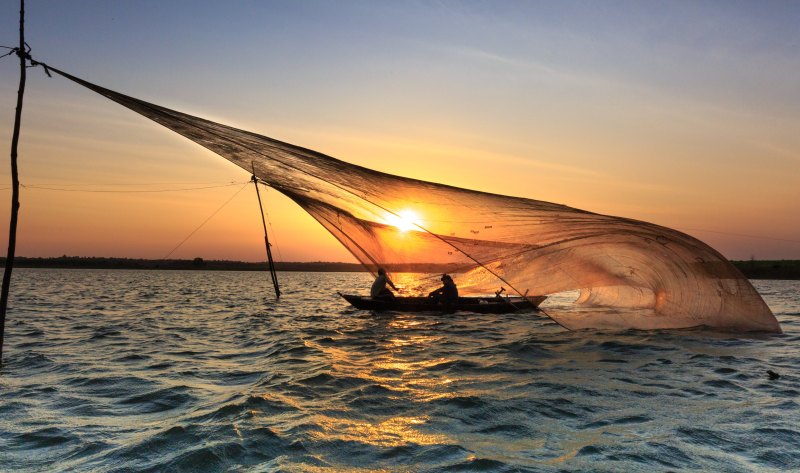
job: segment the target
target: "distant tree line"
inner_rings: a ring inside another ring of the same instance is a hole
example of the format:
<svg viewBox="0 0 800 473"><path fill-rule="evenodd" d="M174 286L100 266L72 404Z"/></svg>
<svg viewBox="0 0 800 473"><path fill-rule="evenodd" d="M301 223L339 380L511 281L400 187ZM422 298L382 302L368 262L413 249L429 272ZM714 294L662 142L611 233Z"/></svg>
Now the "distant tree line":
<svg viewBox="0 0 800 473"><path fill-rule="evenodd" d="M160 260L129 258L100 257L63 256L57 257L15 257L15 266L33 268L98 269L180 270L217 270L240 271L267 271L268 267L266 262L250 262L219 260L205 260L199 256L190 260L174 259ZM335 262L275 262L276 270L281 271L333 272L359 272L366 271L365 267L357 263ZM410 264L386 264L386 269L391 272L458 272L459 268L452 265L430 264ZM0 266L5 265L5 258L0 257Z"/></svg>
<svg viewBox="0 0 800 473"><path fill-rule="evenodd" d="M240 271L264 271L268 269L266 262L250 262L219 260L205 260L199 257L189 260L174 259L162 260L104 257L84 257L63 255L59 257L40 258L36 257L15 257L15 266L31 268L115 269L168 270L217 270ZM800 279L800 260L746 260L748 261L731 261L749 279ZM281 271L335 272L361 272L366 270L361 264L340 262L275 262L276 270ZM436 264L415 264L387 264L386 269L391 272L415 272L426 273L447 272L458 273L464 269L456 266ZM0 256L0 266L4 266L5 258Z"/></svg>
<svg viewBox="0 0 800 473"><path fill-rule="evenodd" d="M86 269L127 269L168 270L224 270L247 271L262 271L267 269L267 262L251 262L216 260L205 260L199 256L191 260L175 259L158 260L131 258L101 257L85 257L64 255L59 257L15 257L15 266L33 268L63 268ZM299 271L342 272L365 271L361 264L337 262L276 262L276 269L282 271ZM5 258L0 257L0 265L5 265Z"/></svg>
<svg viewBox="0 0 800 473"><path fill-rule="evenodd" d="M745 261L731 261L744 275L750 279L774 279L795 280L800 279L800 260L749 260Z"/></svg>

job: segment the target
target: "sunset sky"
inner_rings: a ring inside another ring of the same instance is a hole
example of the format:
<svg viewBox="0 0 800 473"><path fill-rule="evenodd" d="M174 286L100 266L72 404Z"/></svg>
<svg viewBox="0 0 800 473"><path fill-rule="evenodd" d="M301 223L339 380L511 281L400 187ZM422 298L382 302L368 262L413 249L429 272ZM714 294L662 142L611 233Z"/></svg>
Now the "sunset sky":
<svg viewBox="0 0 800 473"><path fill-rule="evenodd" d="M731 259L800 259L800 7L800 2L769 1L603 2L187 1L27 1L26 37L35 58L86 80L154 103L293 143L380 171L479 190L554 202L600 213L635 218L675 228L702 239ZM48 78L40 68L29 69L20 148L21 210L17 254L25 257L70 255L162 258L238 191L242 190L170 257L262 261L264 252L258 205L248 173L197 145L100 96L61 77ZM300 208L274 191L264 193L279 261L353 261L352 257ZM5 253L10 198L8 157L18 81L17 58L0 59L0 209L0 243ZM18 0L0 0L0 45L16 46Z"/></svg>

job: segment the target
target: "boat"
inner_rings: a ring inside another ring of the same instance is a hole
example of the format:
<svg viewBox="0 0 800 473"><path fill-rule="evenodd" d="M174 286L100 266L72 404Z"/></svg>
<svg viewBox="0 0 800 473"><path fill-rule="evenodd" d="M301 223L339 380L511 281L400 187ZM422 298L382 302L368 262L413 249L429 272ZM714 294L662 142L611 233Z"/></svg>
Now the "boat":
<svg viewBox="0 0 800 473"><path fill-rule="evenodd" d="M397 296L393 300L385 299L376 299L369 296L346 294L338 294L358 309L378 311L421 312L443 312L450 313L458 311L499 314L523 311L538 311L540 305L548 296L516 297L459 297L457 302L453 304L439 304L432 302L430 298L417 296Z"/></svg>

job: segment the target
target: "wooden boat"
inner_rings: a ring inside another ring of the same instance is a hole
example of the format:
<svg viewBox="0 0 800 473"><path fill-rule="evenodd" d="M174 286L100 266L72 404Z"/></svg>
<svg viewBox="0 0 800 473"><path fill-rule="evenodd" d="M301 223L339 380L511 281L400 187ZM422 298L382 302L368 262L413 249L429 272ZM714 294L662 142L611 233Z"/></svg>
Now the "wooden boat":
<svg viewBox="0 0 800 473"><path fill-rule="evenodd" d="M397 297L393 300L381 299L374 299L368 296L354 295L338 293L354 307L360 309L380 311L417 312L449 312L464 311L478 313L493 313L498 314L529 310L538 310L538 307L548 296L534 296L525 298L519 297L459 297L457 302L453 304L440 304L434 303L427 297Z"/></svg>

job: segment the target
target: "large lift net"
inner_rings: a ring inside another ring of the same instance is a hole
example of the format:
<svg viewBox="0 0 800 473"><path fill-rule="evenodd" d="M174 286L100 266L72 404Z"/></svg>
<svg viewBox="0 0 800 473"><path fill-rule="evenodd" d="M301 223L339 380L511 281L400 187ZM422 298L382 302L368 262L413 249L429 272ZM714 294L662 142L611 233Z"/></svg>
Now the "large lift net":
<svg viewBox="0 0 800 473"><path fill-rule="evenodd" d="M780 332L778 322L750 282L718 252L693 237L671 229L636 220L602 215L542 201L487 193L387 174L339 160L315 151L148 103L98 86L51 68L56 72L180 134L240 166L297 203L342 243L373 274L380 266L394 272L407 271L426 273L446 271L452 273L462 295L492 293L502 286L521 295L545 295L579 289L576 308L551 316L568 328L683 328L705 326L728 330ZM414 290L422 294L438 283L438 278L420 278Z"/></svg>

